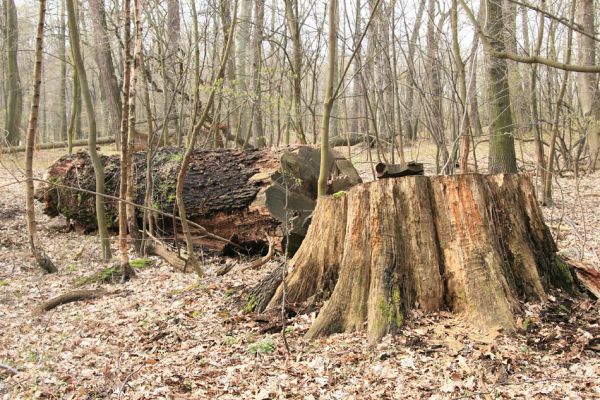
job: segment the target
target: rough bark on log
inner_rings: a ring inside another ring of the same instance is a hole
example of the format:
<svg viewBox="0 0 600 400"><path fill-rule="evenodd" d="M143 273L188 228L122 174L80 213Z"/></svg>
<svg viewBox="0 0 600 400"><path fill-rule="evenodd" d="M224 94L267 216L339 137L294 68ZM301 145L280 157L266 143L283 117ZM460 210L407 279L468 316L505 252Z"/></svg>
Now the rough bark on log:
<svg viewBox="0 0 600 400"><path fill-rule="evenodd" d="M292 221L290 240L290 248L292 252L298 247L306 232L307 226L306 221L314 209L317 190L319 150L308 146L300 146L276 152L265 150L195 150L186 178L184 196L189 220L204 227L207 231L242 245L252 251L266 251L268 244L265 240L265 235L274 237L276 249L281 250L285 244L281 224L287 218ZM58 185L93 190L95 182L91 163L86 152L79 152L72 155L65 155L48 168L45 180L50 184L41 184L36 193L36 198L44 203L45 213L51 216L62 214L89 231L96 228L94 195L57 186ZM153 161L154 185L152 208L168 213L175 212L175 182L181 159L182 149L162 148L157 151ZM106 194L118 196L120 167L119 156L102 157L106 180ZM133 154L135 177L135 203L143 205L145 194L145 151ZM330 169L332 182L343 174L348 177L345 189L361 181L354 169L332 152ZM230 250L225 242L205 235L200 230L192 231L195 236L195 244L223 252ZM105 205L109 226L117 227L117 206L115 200L108 200ZM173 237L173 218L161 218L159 226L167 237Z"/></svg>
<svg viewBox="0 0 600 400"><path fill-rule="evenodd" d="M575 284L570 270L556 255L556 247L538 206L530 178L520 175L489 175L470 174L450 176L413 176L375 181L356 186L343 195L319 198L306 239L290 263L293 268L287 279L287 303L301 302L315 295L324 299L331 295L307 334L309 338L340 332L349 332L362 329L366 323L369 340L374 342L400 328L408 311L414 307L429 313L447 309L466 315L475 328L488 332L499 328L510 329L515 327L515 315L520 309L519 300L544 300L548 290L557 287L572 291ZM272 296L269 306L277 306L281 299L281 287Z"/></svg>

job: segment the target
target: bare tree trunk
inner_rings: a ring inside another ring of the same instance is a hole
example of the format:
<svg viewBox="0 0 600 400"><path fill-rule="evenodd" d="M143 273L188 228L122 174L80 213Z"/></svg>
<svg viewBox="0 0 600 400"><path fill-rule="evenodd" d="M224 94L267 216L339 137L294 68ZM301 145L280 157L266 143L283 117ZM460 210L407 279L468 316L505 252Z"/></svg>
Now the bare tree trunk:
<svg viewBox="0 0 600 400"><path fill-rule="evenodd" d="M124 47L125 59L123 79L123 106L121 123L120 146L120 158L121 168L119 192L119 198L124 200L127 196L128 186L129 181L128 176L130 170L129 165L131 162L128 145L128 120L130 89L131 59L130 53L131 43L130 24L131 26L130 7L130 0L125 0L123 4L124 10ZM134 272L129 263L127 235L127 210L125 201L120 201L118 206L119 238L119 250L122 281L126 281L134 276Z"/></svg>
<svg viewBox="0 0 600 400"><path fill-rule="evenodd" d="M77 23L74 4L74 0L67 0L67 6L69 30L74 63L81 86L82 95L86 110L89 130L88 144L88 148L95 172L96 184L96 210L98 225L98 231L101 244L102 258L107 260L111 258L110 244L108 236L107 223L105 218L104 201L103 197L105 185L102 164L98 153L96 149L96 122L90 89L88 83L87 76L81 52L80 43L79 30Z"/></svg>
<svg viewBox="0 0 600 400"><path fill-rule="evenodd" d="M489 159L488 172L492 174L501 173L516 173L517 169L514 142L514 130L510 100L508 80L508 71L506 59L496 58L490 55L486 67L486 76L491 112ZM486 16L486 33L494 49L499 52L504 51L503 33L504 29L501 0L485 0Z"/></svg>
<svg viewBox="0 0 600 400"><path fill-rule="evenodd" d="M225 73L229 51L232 45L236 21L236 18L233 18L227 37L219 69L214 81L210 94L199 120L194 127L181 163L180 169L178 173L176 187L176 201L182 226L182 230L185 237L188 254L188 262L200 278L204 273L202 268L199 264L194 251L192 238L187 219L186 209L183 200L183 187L189 164L192 156L197 135L208 117L208 114L215 97L216 92Z"/></svg>
<svg viewBox="0 0 600 400"><path fill-rule="evenodd" d="M336 66L337 48L338 7L338 0L329 0L328 7L329 28L328 39L328 61L327 78L325 96L325 100L323 106L323 117L321 127L321 153L320 170L318 182L318 196L326 195L327 184L327 180L329 173L327 155L329 151L329 130L330 118L333 106L335 100L334 95L334 82Z"/></svg>
<svg viewBox="0 0 600 400"><path fill-rule="evenodd" d="M465 173L468 172L468 161L471 139L470 121L467 103L467 95L465 71L465 66L461 55L458 34L458 9L457 0L452 0L451 19L453 49L454 61L456 65L457 73L457 81L459 100L459 133L461 138L460 165L461 172ZM455 166L449 166L452 168Z"/></svg>
<svg viewBox="0 0 600 400"><path fill-rule="evenodd" d="M67 116L66 93L66 85L67 75L66 68L67 64L66 59L66 37L65 14L64 0L60 0L59 22L58 48L59 52L58 56L60 59L60 84L59 103L60 129L54 137L58 141L67 141Z"/></svg>
<svg viewBox="0 0 600 400"><path fill-rule="evenodd" d="M5 124L6 140L9 145L18 145L20 140L21 119L23 106L23 96L22 92L17 59L18 51L18 35L17 12L16 6L14 0L5 0L4 9L6 12L6 24L5 31L7 59L7 79L8 99L6 109Z"/></svg>
<svg viewBox="0 0 600 400"><path fill-rule="evenodd" d="M264 147L266 143L263 130L261 86L262 50L262 46L264 26L264 12L265 0L255 0L254 30L253 37L254 41L253 46L253 54L252 58L254 99L253 97L253 113L252 126L254 139L257 147Z"/></svg>
<svg viewBox="0 0 600 400"><path fill-rule="evenodd" d="M94 50L96 63L98 67L100 88L105 109L108 113L111 124L110 128L115 137L115 143L120 147L120 136L121 108L119 88L115 74L115 68L112 57L109 38L107 32L107 27L104 0L90 0L90 10L95 43Z"/></svg>
<svg viewBox="0 0 600 400"><path fill-rule="evenodd" d="M40 0L39 5L38 24L36 37L35 60L33 75L33 96L31 104L31 110L27 133L26 156L26 166L25 170L26 178L26 214L30 246L32 252L39 266L45 271L49 273L57 272L57 269L48 256L44 252L38 237L35 217L34 200L33 167L33 153L39 109L43 53L43 44L44 26L46 10L46 4L45 0Z"/></svg>
<svg viewBox="0 0 600 400"><path fill-rule="evenodd" d="M599 150L600 152L600 130L597 123L600 119L600 93L598 90L598 74L578 73L577 78L579 96L581 108L587 130L587 143L590 153L590 160L589 169L591 170L600 167ZM595 22L593 0L578 0L578 21L586 35L578 33L579 60L579 64L587 66L595 65L596 61L595 39L589 37L589 35L595 35Z"/></svg>
<svg viewBox="0 0 600 400"><path fill-rule="evenodd" d="M299 17L299 9L298 0L285 0L286 22L291 35L293 50L291 70L292 68L292 90L293 112L292 122L296 134L299 140L303 144L307 143L303 126L301 102L302 66L302 47ZM289 135L286 135L286 144L289 144Z"/></svg>

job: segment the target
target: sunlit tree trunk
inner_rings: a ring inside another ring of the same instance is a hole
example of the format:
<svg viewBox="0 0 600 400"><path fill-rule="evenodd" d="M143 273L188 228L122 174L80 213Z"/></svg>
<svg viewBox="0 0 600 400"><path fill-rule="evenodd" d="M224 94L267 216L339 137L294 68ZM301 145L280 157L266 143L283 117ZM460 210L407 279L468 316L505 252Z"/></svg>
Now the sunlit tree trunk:
<svg viewBox="0 0 600 400"><path fill-rule="evenodd" d="M23 96L22 92L17 59L18 53L18 35L17 12L16 6L14 0L5 0L4 7L6 14L5 36L6 40L7 68L7 85L8 95L5 118L5 132L8 145L18 145L20 140L20 134L21 120L23 105Z"/></svg>
<svg viewBox="0 0 600 400"><path fill-rule="evenodd" d="M46 4L45 0L40 0L39 5L38 24L37 28L35 54L35 61L33 75L33 95L31 103L31 109L27 132L26 147L26 166L25 170L26 176L26 214L29 237L30 248L39 266L45 271L49 273L57 272L57 269L50 259L44 252L38 237L35 217L34 198L33 169L33 156L34 144L38 119L40 96L40 89L42 78L43 44L45 13L46 15Z"/></svg>
<svg viewBox="0 0 600 400"><path fill-rule="evenodd" d="M508 81L508 70L506 60L489 56L487 60L486 71L486 81L491 114L489 158L488 172L493 174L498 173L516 173L517 171L514 141L514 130ZM503 35L504 30L503 21L503 14L501 0L485 0L486 16L486 33L491 44L495 50L501 52L505 50Z"/></svg>
<svg viewBox="0 0 600 400"><path fill-rule="evenodd" d="M337 0L329 0L328 7L329 28L328 39L328 57L327 78L325 90L325 98L323 106L323 115L321 127L321 149L320 172L318 182L318 195L322 196L326 194L327 180L329 173L327 168L328 164L327 155L329 151L329 129L331 113L335 99L334 96L335 75L337 51L338 4Z"/></svg>
<svg viewBox="0 0 600 400"><path fill-rule="evenodd" d="M105 182L102 164L100 157L96 149L96 122L90 89L88 83L87 75L82 57L80 45L79 29L77 23L74 5L74 0L67 0L68 23L73 59L81 87L81 91L86 111L89 131L88 144L88 148L95 173L96 185L96 211L99 237L101 242L101 248L102 258L106 260L111 258L110 244L108 236L107 222L105 217L104 200L102 196L105 190Z"/></svg>
<svg viewBox="0 0 600 400"><path fill-rule="evenodd" d="M119 90L110 46L110 42L107 31L107 26L104 0L89 0L93 31L95 60L98 67L99 75L99 84L105 108L108 112L111 132L115 137L115 142L119 149L120 141L121 103Z"/></svg>
<svg viewBox="0 0 600 400"><path fill-rule="evenodd" d="M600 161L598 155L600 148L600 93L598 90L598 74L578 73L577 77L578 91L581 108L581 112L585 119L587 138L587 143L590 154L590 160L589 169L592 170L599 167ZM578 22L587 35L582 34L578 34L579 59L579 64L584 65L595 65L596 61L596 41L588 35L595 35L595 29L594 4L593 0L578 0Z"/></svg>
<svg viewBox="0 0 600 400"><path fill-rule="evenodd" d="M264 16L265 0L255 0L254 17L253 47L252 64L252 72L254 94L253 99L253 114L252 125L253 135L255 142L258 147L264 147L266 143L263 130L261 83L262 51L262 45L264 30Z"/></svg>

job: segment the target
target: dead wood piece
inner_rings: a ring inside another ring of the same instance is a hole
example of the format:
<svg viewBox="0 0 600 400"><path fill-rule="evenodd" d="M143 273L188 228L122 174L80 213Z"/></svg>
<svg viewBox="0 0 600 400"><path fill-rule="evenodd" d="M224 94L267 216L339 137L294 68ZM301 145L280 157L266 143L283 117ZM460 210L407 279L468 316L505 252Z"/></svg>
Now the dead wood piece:
<svg viewBox="0 0 600 400"><path fill-rule="evenodd" d="M108 293L105 289L98 289L94 290L77 290L64 294L58 296L50 299L44 302L34 309L33 315L40 315L57 307L69 303L79 301L95 299L100 297Z"/></svg>
<svg viewBox="0 0 600 400"><path fill-rule="evenodd" d="M411 160L411 162L399 164L394 164L378 163L375 168L376 170L378 179L401 177L405 176L420 175L424 175L424 168L422 163L417 163Z"/></svg>
<svg viewBox="0 0 600 400"><path fill-rule="evenodd" d="M194 244L230 255L245 249L247 253L254 254L264 251L268 245L264 240L264 232L273 238L275 250L283 250L285 240L281 227L283 221L291 223L290 250L293 254L306 233L305 218L311 213L316 203L320 158L320 150L310 146L297 146L278 151L221 149L209 150L196 150L193 154L186 177L183 196L189 222L204 229L193 229ZM49 167L45 180L36 190L36 198L44 203L44 212L49 216L63 215L87 231L96 230L94 187L95 178L89 156L85 151L62 157ZM174 208L176 181L183 151L176 148L160 148L154 157L152 166L154 185L151 207L157 210L157 221L166 237L172 237L182 229L172 216ZM106 212L109 228L117 229L120 164L119 156L103 156L102 161L106 178L106 194L112 196L106 200ZM145 186L146 160L144 151L133 154L135 188L133 202L144 205L146 192ZM345 189L361 181L351 164L343 163L343 158L332 152L330 159L330 178L343 175L347 177Z"/></svg>
<svg viewBox="0 0 600 400"><path fill-rule="evenodd" d="M8 365L4 364L0 364L0 370L3 370L12 375L14 375L18 374L18 370Z"/></svg>
<svg viewBox="0 0 600 400"><path fill-rule="evenodd" d="M259 259L254 261L249 265L242 270L244 271L250 269L254 270L258 269L272 259L274 253L273 244L273 240L271 237L267 237L267 239L269 243L269 249L267 254L263 257Z"/></svg>
<svg viewBox="0 0 600 400"><path fill-rule="evenodd" d="M567 262L572 265L579 281L588 291L594 295L596 299L600 299L600 272L592 266L582 262L570 260Z"/></svg>
<svg viewBox="0 0 600 400"><path fill-rule="evenodd" d="M520 300L534 301L547 299L548 290L559 287L572 294L574 281L570 270L556 255L557 249L538 204L530 177L516 174L496 175L465 174L450 176L411 176L400 179L384 179L353 187L343 195L319 198L307 235L299 250L289 262L290 272L286 279L286 303L300 303L312 298L316 302L327 300L307 334L311 338L341 332L352 332L366 328L369 341L376 342L386 334L398 331L413 308L426 312L448 310L465 315L475 330L491 333L500 329L511 330L516 327L515 315L521 312ZM259 312L265 303L270 308L280 307L283 291L283 284L274 290L272 286L282 271L276 271L252 291L248 302ZM272 292L270 303L264 300Z"/></svg>
<svg viewBox="0 0 600 400"><path fill-rule="evenodd" d="M182 272L186 272L186 260L179 257L174 252L170 250L165 246L157 239L153 239L153 241L147 244L146 250L149 255L157 256L161 258L170 265L176 270Z"/></svg>

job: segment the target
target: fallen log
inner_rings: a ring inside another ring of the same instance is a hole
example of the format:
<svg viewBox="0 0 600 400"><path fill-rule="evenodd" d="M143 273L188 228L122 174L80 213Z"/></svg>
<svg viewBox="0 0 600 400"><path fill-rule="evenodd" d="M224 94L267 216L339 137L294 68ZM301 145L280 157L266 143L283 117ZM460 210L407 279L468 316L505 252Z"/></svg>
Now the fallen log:
<svg viewBox="0 0 600 400"><path fill-rule="evenodd" d="M305 236L308 218L314 210L319 172L320 150L309 146L300 146L276 152L268 150L198 150L194 152L186 178L183 195L189 220L205 229L192 228L195 244L227 254L235 250L228 241L244 246L251 253L267 251L266 236L273 237L276 250L284 249L285 240L281 225L286 219L290 221L290 251L295 251ZM95 180L89 155L83 151L72 155L65 155L50 166L43 182L36 191L36 198L44 203L44 212L49 216L63 215L86 231L96 230L95 195L77 189L94 190ZM174 148L161 148L156 153L152 165L154 184L151 207L160 212L171 214L176 212L175 197L176 179L183 150ZM345 179L344 190L361 181L357 173L347 161L333 153L329 156L331 187L339 190L341 178ZM107 195L118 196L120 168L119 156L103 156ZM146 152L133 153L135 177L135 203L143 205L145 194ZM168 242L179 236L180 225L174 219L157 214L159 232L154 233L160 240ZM105 201L108 227L117 228L117 201L110 197ZM207 231L219 237L210 236Z"/></svg>
<svg viewBox="0 0 600 400"><path fill-rule="evenodd" d="M42 303L34 309L33 314L36 315L40 315L57 307L61 305L67 304L72 302L95 299L100 297L108 293L105 289L97 289L95 290L77 290L61 295L57 296L46 301Z"/></svg>
<svg viewBox="0 0 600 400"><path fill-rule="evenodd" d="M329 142L332 147L353 146L360 143L366 143L367 139L367 135L363 134L355 133L350 133L352 134L338 136L331 138ZM368 138L370 147L374 147L376 143L376 137L369 134Z"/></svg>
<svg viewBox="0 0 600 400"><path fill-rule="evenodd" d="M568 263L572 265L577 277L579 281L596 299L600 299L600 271L592 266L580 261L569 260Z"/></svg>
<svg viewBox="0 0 600 400"><path fill-rule="evenodd" d="M399 164L394 164L378 163L375 168L377 175L378 179L392 178L415 175L424 175L424 167L422 163L417 163L411 160L411 162Z"/></svg>
<svg viewBox="0 0 600 400"><path fill-rule="evenodd" d="M45 143L39 144L35 146L34 150L43 150L54 149L67 148L69 143L65 141L63 142L55 142ZM25 152L25 146L16 146L14 147L0 147L0 154L9 153ZM96 140L97 145L111 144L115 142L115 137L103 137ZM80 147L88 145L88 139L82 139L80 140L74 140L72 144L74 148L75 147Z"/></svg>
<svg viewBox="0 0 600 400"><path fill-rule="evenodd" d="M355 186L343 196L332 196L320 198L305 240L289 263L291 270L286 280L286 303L298 303L328 300L306 335L311 338L338 332L351 332L366 327L369 340L374 343L387 333L397 332L412 308L432 312L447 310L464 314L475 329L487 332L515 328L521 300L544 300L551 288L561 288L569 292L575 291L575 283L569 267L556 255L557 249L537 202L530 177L520 175L490 175L468 174L451 176L412 176L399 179L386 179ZM256 311L280 306L283 291L277 276L269 276L249 293L247 308L253 305Z"/></svg>

